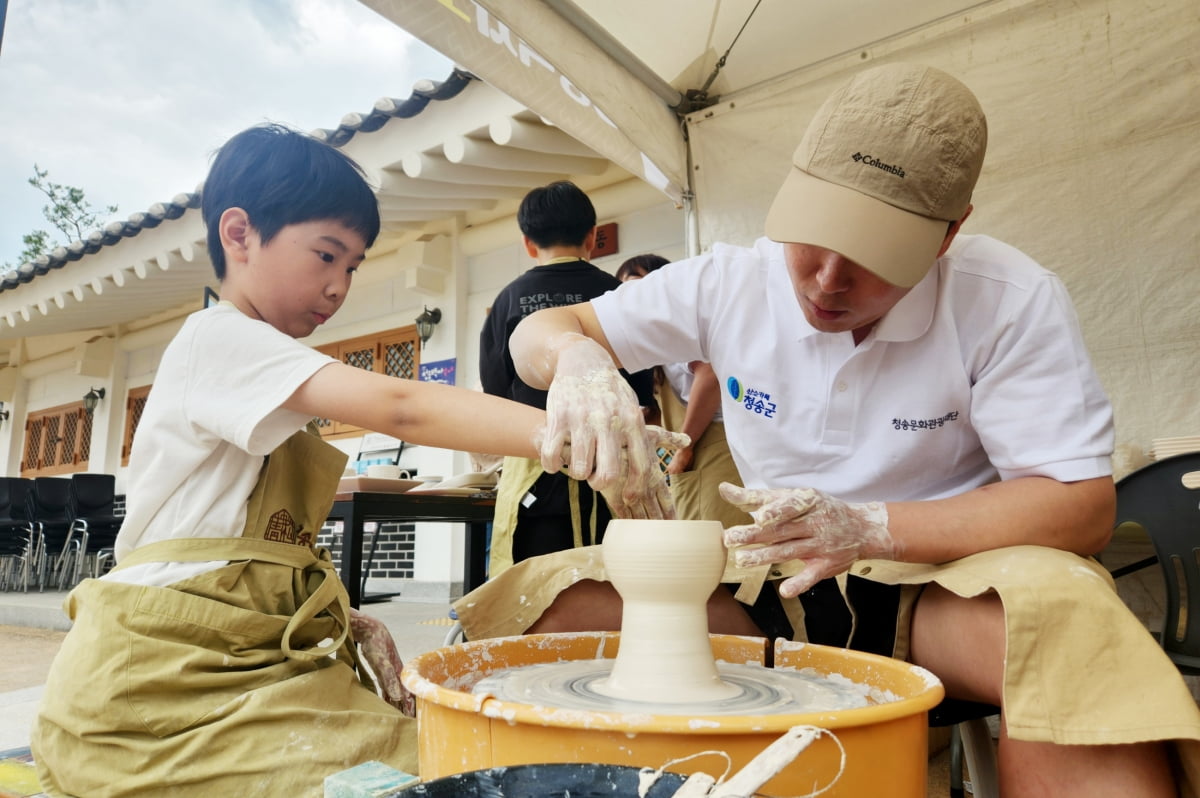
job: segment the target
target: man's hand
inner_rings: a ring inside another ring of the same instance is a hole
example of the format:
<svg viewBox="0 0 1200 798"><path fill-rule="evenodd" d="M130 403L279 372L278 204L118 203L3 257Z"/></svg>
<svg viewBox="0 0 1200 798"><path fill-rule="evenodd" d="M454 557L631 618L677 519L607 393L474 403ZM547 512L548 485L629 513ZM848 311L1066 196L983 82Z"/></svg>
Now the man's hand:
<svg viewBox="0 0 1200 798"><path fill-rule="evenodd" d="M566 333L554 345L557 351L557 368L547 394L547 426L539 448L543 469L552 472L564 469L572 479L585 480L605 497L616 517L649 518L673 518L673 506L659 465L657 451L659 447L675 448L689 444L685 436L645 425L637 397L602 346L582 334Z"/></svg>
<svg viewBox="0 0 1200 798"><path fill-rule="evenodd" d="M350 624L355 640L360 644L360 652L374 674L384 699L407 716L416 717L415 696L399 681L403 665L390 633L382 621L350 608Z"/></svg>
<svg viewBox="0 0 1200 798"><path fill-rule="evenodd" d="M736 559L739 565L748 566L797 560L805 562L804 572L781 582L780 594L785 597L794 597L812 588L818 581L845 572L856 560L874 558L894 559L899 554L897 545L888 531L888 514L884 502L848 503L814 489L747 489L723 482L719 487L722 498L750 514L755 523L726 529L724 535L726 545L731 548L754 543L762 546L737 552Z"/></svg>

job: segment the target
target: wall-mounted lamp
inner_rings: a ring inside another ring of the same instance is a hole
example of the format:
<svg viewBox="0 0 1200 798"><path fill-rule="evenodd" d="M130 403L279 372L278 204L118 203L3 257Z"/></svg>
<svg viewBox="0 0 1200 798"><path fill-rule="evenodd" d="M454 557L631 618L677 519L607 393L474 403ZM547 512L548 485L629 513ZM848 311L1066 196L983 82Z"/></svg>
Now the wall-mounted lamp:
<svg viewBox="0 0 1200 798"><path fill-rule="evenodd" d="M106 389L102 387L99 389L91 388L88 393L83 396L83 405L86 412L91 415L95 409L99 401L105 397Z"/></svg>
<svg viewBox="0 0 1200 798"><path fill-rule="evenodd" d="M425 307L423 311L415 320L418 333L422 346L424 346L431 336L436 325L441 322L442 313L438 307L431 310Z"/></svg>

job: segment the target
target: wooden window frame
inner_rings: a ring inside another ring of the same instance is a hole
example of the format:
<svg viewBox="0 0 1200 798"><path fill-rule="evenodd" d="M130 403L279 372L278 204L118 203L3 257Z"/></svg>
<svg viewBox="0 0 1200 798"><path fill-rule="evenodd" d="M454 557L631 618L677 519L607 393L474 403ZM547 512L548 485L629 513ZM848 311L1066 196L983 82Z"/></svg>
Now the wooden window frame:
<svg viewBox="0 0 1200 798"><path fill-rule="evenodd" d="M415 324L314 347L318 351L351 365L378 373L410 379L418 379L420 371L420 341ZM335 420L319 419L318 423L323 439L336 439L361 436L368 430ZM406 368L407 363L401 362L398 370L389 355L398 353L402 361L405 352L411 353L411 372Z"/></svg>
<svg viewBox="0 0 1200 798"><path fill-rule="evenodd" d="M147 385L130 389L127 395L125 406L124 430L121 453L121 466L128 466L133 439L142 416L147 399L151 389L152 385Z"/></svg>
<svg viewBox="0 0 1200 798"><path fill-rule="evenodd" d="M79 401L29 413L26 419L23 452L20 468L21 477L56 476L89 470L92 425L92 416L84 409L83 402Z"/></svg>

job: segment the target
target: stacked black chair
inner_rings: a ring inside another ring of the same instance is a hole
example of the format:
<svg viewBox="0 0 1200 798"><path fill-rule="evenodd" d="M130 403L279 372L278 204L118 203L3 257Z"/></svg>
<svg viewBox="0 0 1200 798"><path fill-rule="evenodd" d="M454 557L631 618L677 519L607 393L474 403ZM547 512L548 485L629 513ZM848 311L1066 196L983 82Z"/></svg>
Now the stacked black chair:
<svg viewBox="0 0 1200 798"><path fill-rule="evenodd" d="M89 558L93 559L92 576L99 576L105 564L112 560L116 537L124 518L114 514L115 489L115 476L110 474L76 473L71 476L71 538L78 541L78 547L71 550L67 571L70 577L70 586L79 581L85 560Z"/></svg>
<svg viewBox="0 0 1200 798"><path fill-rule="evenodd" d="M23 590L27 590L33 573L39 548L34 526L27 516L27 495L31 486L31 480L17 477L1 477L0 482L0 589L8 589L20 585Z"/></svg>
<svg viewBox="0 0 1200 798"><path fill-rule="evenodd" d="M1166 590L1166 611L1159 640L1166 653L1184 675L1200 675L1200 452L1190 452L1156 461L1128 475L1117 483L1117 524L1134 523L1145 529L1157 556L1113 571L1114 577L1126 574L1146 564L1159 563Z"/></svg>
<svg viewBox="0 0 1200 798"><path fill-rule="evenodd" d="M39 590L43 590L50 579L54 580L57 587L62 585L64 564L69 559L68 552L78 546L78 541L72 539L71 482L70 478L48 477L36 477L27 496L27 513L40 539L36 568Z"/></svg>

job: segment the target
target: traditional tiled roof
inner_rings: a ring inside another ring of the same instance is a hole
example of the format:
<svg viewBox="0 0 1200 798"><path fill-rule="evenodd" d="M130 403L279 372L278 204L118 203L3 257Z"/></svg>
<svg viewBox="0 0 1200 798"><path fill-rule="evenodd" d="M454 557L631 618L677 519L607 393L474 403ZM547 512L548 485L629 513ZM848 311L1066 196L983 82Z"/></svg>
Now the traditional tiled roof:
<svg viewBox="0 0 1200 798"><path fill-rule="evenodd" d="M196 191L177 194L170 201L154 203L147 211L133 213L125 220L115 220L92 232L83 239L58 247L32 261L24 263L0 276L0 292L18 287L67 264L99 251L102 247L113 245L126 238L138 235L142 230L156 227L164 220L180 218L188 209L200 207L200 188ZM455 68L448 78L440 82L422 79L416 83L410 96L404 99L384 98L377 101L371 111L365 114L353 113L344 116L337 128L312 130L312 135L336 147L342 147L359 132L367 133L377 130L392 118L409 118L419 115L432 100L442 101L456 97L475 77L464 71Z"/></svg>
<svg viewBox="0 0 1200 798"><path fill-rule="evenodd" d="M443 101L457 96L476 77L464 71L455 68L445 81L420 80L416 83L410 96L403 100L384 98L378 100L368 114L350 113L343 117L338 127L332 130L320 129L313 131L313 135L336 147L341 147L359 132L367 133L376 131L392 118L411 118L421 113L432 100Z"/></svg>
<svg viewBox="0 0 1200 798"><path fill-rule="evenodd" d="M0 278L0 292L29 282L38 277L98 251L103 247L118 243L121 239L137 235L141 230L157 227L163 220L179 218L188 208L199 208L200 196L198 192L176 194L170 201L154 203L147 211L131 214L127 220L115 220L89 234L86 238L67 245L57 247L48 254L44 254L9 271Z"/></svg>

